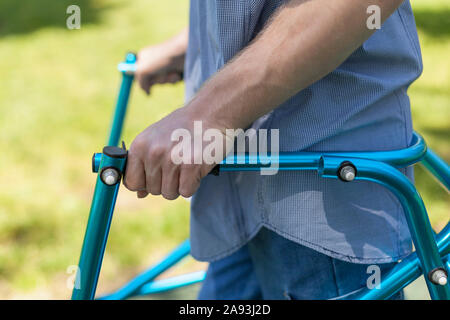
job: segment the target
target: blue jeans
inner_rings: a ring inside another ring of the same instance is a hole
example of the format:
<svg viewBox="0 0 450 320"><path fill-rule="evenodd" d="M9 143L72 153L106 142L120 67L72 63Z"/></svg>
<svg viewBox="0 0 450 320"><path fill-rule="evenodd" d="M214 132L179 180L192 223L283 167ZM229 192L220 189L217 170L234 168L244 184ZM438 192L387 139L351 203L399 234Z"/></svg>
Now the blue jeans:
<svg viewBox="0 0 450 320"><path fill-rule="evenodd" d="M216 299L220 300L275 299L333 299L345 296L366 286L368 278L372 273L367 271L368 265L348 263L317 252L311 249L288 240L263 227L256 236L246 245L231 255L223 259L210 263L205 280L199 294L199 299L208 300ZM381 272L381 277L393 268L396 263L378 264ZM403 299L403 292L399 292L391 299Z"/></svg>

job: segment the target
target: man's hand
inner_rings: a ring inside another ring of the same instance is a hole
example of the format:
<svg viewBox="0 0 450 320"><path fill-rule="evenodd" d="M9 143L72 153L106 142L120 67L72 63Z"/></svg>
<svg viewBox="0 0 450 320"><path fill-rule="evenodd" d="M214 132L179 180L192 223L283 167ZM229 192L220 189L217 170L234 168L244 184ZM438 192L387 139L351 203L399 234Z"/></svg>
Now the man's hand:
<svg viewBox="0 0 450 320"><path fill-rule="evenodd" d="M155 195L161 194L168 199L173 199L180 195L187 197L192 195L198 187L201 179L208 174L215 164L187 165L175 165L171 158L172 147L177 143L171 141L171 135L174 129L184 128L192 132L194 120L201 120L205 129L216 128L224 132L227 128L235 129L248 127L253 121L277 107L287 99L322 78L335 69L375 31L367 29L367 3L359 0L315 0L311 1L299 0L291 0L276 13L271 21L251 44L203 85L189 104L149 127L133 141L129 154L125 184L130 190L137 191L140 198L150 193ZM169 48L180 48L181 41L173 41L179 45L168 44L160 48L152 48L138 57L138 78L145 91L154 83L158 83L155 76L164 70L166 78L158 78L165 81L174 79L166 76L171 71L180 69L171 69L174 55L166 52L178 52ZM404 0L378 0L382 15L382 21L388 18ZM225 133L222 139L228 143ZM187 35L181 38L187 41Z"/></svg>
<svg viewBox="0 0 450 320"><path fill-rule="evenodd" d="M202 158L201 149L191 148L189 163L175 164L172 158L172 148L180 142L171 140L173 132L178 129L187 129L190 133L191 141L181 141L194 147L194 115L186 106L175 111L158 122L151 125L136 137L129 148L126 173L124 181L125 186L132 191L136 191L139 198L145 197L150 193L154 195L158 195L162 194L165 198L171 200L175 199L180 195L184 197L191 197L200 185L200 180L210 172L216 164L209 164L202 162L202 164L194 164L194 158L198 157ZM210 122L202 120L203 131L209 128L220 129L216 132L225 132ZM224 133L219 141L225 145L226 139Z"/></svg>
<svg viewBox="0 0 450 320"><path fill-rule="evenodd" d="M165 42L157 45L147 47L138 52L137 63L136 77L142 89L149 95L151 87L155 84L174 83L182 80L182 75L184 67L184 61L188 37L187 30L183 30L180 34Z"/></svg>

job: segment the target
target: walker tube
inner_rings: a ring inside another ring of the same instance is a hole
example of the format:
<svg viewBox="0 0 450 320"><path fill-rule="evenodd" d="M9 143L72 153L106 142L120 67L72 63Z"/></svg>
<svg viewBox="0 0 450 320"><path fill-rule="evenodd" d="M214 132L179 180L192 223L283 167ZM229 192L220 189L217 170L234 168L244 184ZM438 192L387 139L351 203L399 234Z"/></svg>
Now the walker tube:
<svg viewBox="0 0 450 320"><path fill-rule="evenodd" d="M447 190L450 190L450 167L439 157L430 149L428 148L424 158L423 157L422 163L431 173L434 177L438 179Z"/></svg>
<svg viewBox="0 0 450 320"><path fill-rule="evenodd" d="M119 69L122 73L122 79L114 113L113 120L110 131L109 138L107 145L110 146L117 146L119 142L121 135L129 98L130 92L134 77L134 70L135 66L136 58L135 54L129 53L126 57L126 61L119 65Z"/></svg>
<svg viewBox="0 0 450 320"><path fill-rule="evenodd" d="M425 207L421 198L416 189L409 179L398 170L390 165L376 161L364 159L332 157L324 156L319 173L322 177L331 178L336 178L336 172L343 161L350 161L357 169L356 180L365 180L374 182L382 185L392 192L397 198L403 207L411 236L424 273L430 295L432 299L450 300L450 287L448 283L445 285L440 285L433 283L430 279L432 272L438 268L446 269L441 259L435 238Z"/></svg>
<svg viewBox="0 0 450 320"><path fill-rule="evenodd" d="M101 159L99 167L100 172L97 176L97 180L86 230L78 266L78 270L72 295L72 299L79 300L94 299L96 288L111 221L122 174L123 174L126 160L126 151L116 147L105 147ZM119 173L115 182L111 175L105 177L107 170Z"/></svg>

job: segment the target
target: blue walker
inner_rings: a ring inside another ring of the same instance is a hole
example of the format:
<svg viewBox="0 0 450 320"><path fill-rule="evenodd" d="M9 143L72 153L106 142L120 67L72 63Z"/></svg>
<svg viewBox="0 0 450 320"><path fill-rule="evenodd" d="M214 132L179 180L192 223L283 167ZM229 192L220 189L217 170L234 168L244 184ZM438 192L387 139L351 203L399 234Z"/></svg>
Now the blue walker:
<svg viewBox="0 0 450 320"><path fill-rule="evenodd" d="M280 153L278 166L280 170L315 170L321 178L340 179L344 181L365 180L382 185L395 195L404 209L410 233L416 250L403 260L381 280L381 289L371 289L365 288L345 298L363 300L387 299L424 274L430 297L437 300L450 300L450 287L447 278L450 268L450 223L438 234L434 234L422 199L414 186L397 168L402 168L421 162L430 173L439 180L448 192L450 188L450 168L446 163L427 147L425 141L418 133L414 133L412 143L407 149L388 151L364 152L302 152ZM106 243L121 179L126 165L127 153L125 146L117 147L120 139L135 70L136 55L128 53L125 62L119 64L118 69L123 74L108 143L101 153L94 154L92 161L92 169L97 175L97 179L74 286L72 299L79 300L94 299ZM191 253L189 240L185 240L163 260L133 279L115 292L99 298L117 300L167 291L203 281L205 272L196 272L161 280L154 279ZM268 159L259 158L252 162L249 156L244 156L244 161L225 161L217 168L219 172L232 171L254 171L267 166Z"/></svg>

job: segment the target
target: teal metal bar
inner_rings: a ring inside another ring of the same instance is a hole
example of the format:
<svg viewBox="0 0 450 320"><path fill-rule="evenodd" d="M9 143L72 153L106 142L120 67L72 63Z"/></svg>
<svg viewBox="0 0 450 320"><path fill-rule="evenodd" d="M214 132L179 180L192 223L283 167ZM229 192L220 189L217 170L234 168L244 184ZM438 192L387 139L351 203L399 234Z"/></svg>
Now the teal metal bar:
<svg viewBox="0 0 450 320"><path fill-rule="evenodd" d="M127 107L129 99L130 92L133 81L135 68L136 55L132 53L126 54L126 61L119 65L119 69L122 74L122 79L114 113L109 136L109 139L107 143L108 146L117 146L119 143L122 131L124 121L126 114Z"/></svg>
<svg viewBox="0 0 450 320"><path fill-rule="evenodd" d="M439 248L442 255L449 255L450 253L450 223L448 223L439 234L436 238L436 242Z"/></svg>
<svg viewBox="0 0 450 320"><path fill-rule="evenodd" d="M450 300L450 288L449 284L443 285L434 284L429 278L430 273L437 268L444 268L435 239L435 235L430 223L425 207L421 198L414 186L407 177L394 167L384 163L367 159L347 158L324 156L321 162L321 167L319 170L319 175L326 178L337 178L337 170L344 161L349 161L356 167L357 171L356 179L371 181L382 185L392 192L397 198L403 207L411 236L424 273L430 295L432 299Z"/></svg>
<svg viewBox="0 0 450 320"><path fill-rule="evenodd" d="M136 292L136 296L142 296L152 294L159 293L176 289L182 287L198 283L203 281L206 273L203 271L198 271L177 276L165 279L153 281L144 285Z"/></svg>
<svg viewBox="0 0 450 320"><path fill-rule="evenodd" d="M389 164L398 168L409 166L421 160L425 155L427 151L427 146L422 136L414 131L410 147L402 149L386 151L348 152L280 152L278 157L273 157L269 154L264 156L248 154L235 154L226 157L219 167L219 172L236 171L258 171L262 168L269 170L270 164L274 165L273 170L287 171L296 170L317 170L322 156L329 156L368 159Z"/></svg>
<svg viewBox="0 0 450 320"><path fill-rule="evenodd" d="M450 255L448 255L444 258L444 262L446 266L447 270L447 272L449 272L450 274Z"/></svg>
<svg viewBox="0 0 450 320"><path fill-rule="evenodd" d="M423 273L420 262L415 251L408 256L404 259L387 274L381 278L380 289L370 289L366 288L344 298L346 299L363 300L379 300L388 299L393 295L408 285L422 275ZM450 223L436 236L436 241L442 261L445 263L446 250L449 246L450 242L449 231L450 233Z"/></svg>
<svg viewBox="0 0 450 320"><path fill-rule="evenodd" d="M441 182L444 187L448 190L450 190L450 168L448 164L438 156L429 148L428 149L422 161L422 163L439 182Z"/></svg>
<svg viewBox="0 0 450 320"><path fill-rule="evenodd" d="M190 245L189 240L186 240L181 244L171 253L164 259L159 263L152 267L129 282L124 286L115 292L109 295L99 298L105 300L119 300L128 298L131 296L136 295L136 293L144 284L148 283L165 271L187 256L190 251Z"/></svg>
<svg viewBox="0 0 450 320"><path fill-rule="evenodd" d="M439 258L450 253L450 228L448 224L435 240L422 200L412 184L396 168L408 166L422 160L425 166L448 190L450 178L449 166L426 146L425 142L419 134L414 133L410 147L400 150L369 152L331 152L327 153L305 152L281 153L277 159L247 155L237 155L229 157L220 165L220 171L253 171L270 166L261 164L276 161L276 170L316 170L325 178L337 178L338 165L343 161L351 160L358 170L357 179L372 181L384 185L395 194L405 209L409 228L417 251L405 259L382 281L383 291L365 290L354 296L360 299L386 299L418 277L424 269L426 276L433 268L440 267L450 268L448 258L444 261ZM98 176L79 264L79 270L75 283L81 285L74 288L72 299L93 299L94 297L118 189L118 183L112 186L107 185L102 178L102 170L112 166L122 175L126 161L126 151L116 148L114 152L93 155L93 172L101 171ZM153 281L157 276L188 255L190 250L189 241L186 240L162 261L134 279L113 294L103 297L103 299L122 299L137 295L147 294L169 290L201 281L205 274L200 272L157 281ZM122 80L109 136L108 145L115 146L119 143L136 66L136 55L128 54L125 61L117 67L122 74ZM435 299L449 299L449 286L436 286L426 277L430 295ZM125 155L117 157L121 152Z"/></svg>
<svg viewBox="0 0 450 320"><path fill-rule="evenodd" d="M85 300L94 298L99 275L112 217L121 177L125 166L127 151L116 147L105 147L100 161L99 168L100 172L98 175L87 226L83 243L74 287L72 295L72 299L77 300ZM105 174L117 172L116 180L111 180L115 176Z"/></svg>

